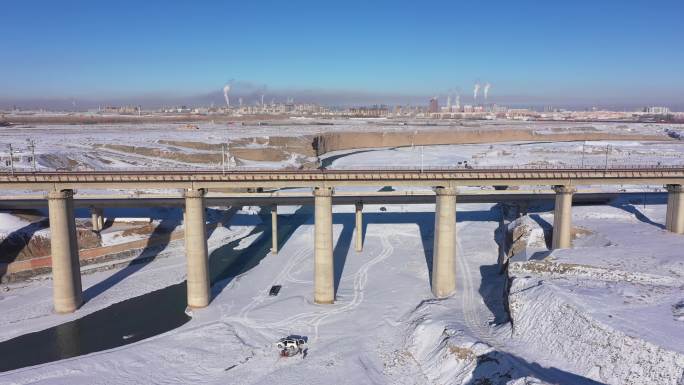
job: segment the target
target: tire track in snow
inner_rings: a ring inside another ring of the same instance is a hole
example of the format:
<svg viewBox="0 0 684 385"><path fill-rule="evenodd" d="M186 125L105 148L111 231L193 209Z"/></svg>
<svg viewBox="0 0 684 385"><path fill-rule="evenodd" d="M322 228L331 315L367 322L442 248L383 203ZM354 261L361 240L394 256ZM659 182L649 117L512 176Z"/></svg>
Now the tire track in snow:
<svg viewBox="0 0 684 385"><path fill-rule="evenodd" d="M291 328L295 322L301 322L306 326L314 330L314 337L311 341L316 341L319 335L318 331L321 323L329 317L338 314L349 311L359 306L364 301L364 293L368 278L368 273L370 268L386 259L393 253L394 249L386 236L381 236L382 250L376 257L364 263L354 275L354 283L353 288L354 294L350 302L342 306L301 313L292 316L275 322L266 323L261 321L256 321L248 317L249 312L261 303L267 297L265 290L241 311L239 316L226 318L226 321L238 322L244 326L256 329L264 329ZM298 265L299 262L307 257L310 251L309 247L301 247L277 277L276 281L289 275L291 270Z"/></svg>
<svg viewBox="0 0 684 385"><path fill-rule="evenodd" d="M318 332L321 322L330 316L348 311L357 307L363 302L365 295L365 289L368 279L368 272L370 268L386 259L393 253L394 249L390 243L387 236L381 236L381 241L383 248L381 252L374 258L363 265L355 275L353 291L354 289L354 295L351 302L341 307L331 310L318 318L313 320L314 334L314 341L318 339Z"/></svg>
<svg viewBox="0 0 684 385"><path fill-rule="evenodd" d="M556 383L567 383L568 378L561 378L546 371L540 364L533 362L529 362L517 355L517 349L501 341L501 337L496 335L488 325L489 320L488 311L484 307L481 296L478 292L479 287L474 280L475 276L465 257L457 258L457 277L463 284L461 299L464 317L467 326L476 337L502 353L508 353L504 358L510 361L512 367L521 368L529 374L545 381L552 381ZM463 249L460 240L457 244L457 256L464 256ZM473 223L467 223L462 227L473 226Z"/></svg>

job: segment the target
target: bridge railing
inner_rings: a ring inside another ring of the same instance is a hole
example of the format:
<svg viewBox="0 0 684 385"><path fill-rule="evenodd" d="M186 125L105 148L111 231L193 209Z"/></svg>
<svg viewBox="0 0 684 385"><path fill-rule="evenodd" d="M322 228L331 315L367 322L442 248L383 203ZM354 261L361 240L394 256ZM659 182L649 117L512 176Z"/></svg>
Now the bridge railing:
<svg viewBox="0 0 684 385"><path fill-rule="evenodd" d="M17 174L22 175L32 174L55 175L97 174L127 174L136 175L194 173L211 174L251 172L265 173L272 172L295 173L329 173L340 172L344 173L361 172L467 172L490 171L506 172L523 171L589 171L593 172L602 171L643 170L684 170L684 164L626 164L603 165L591 164L578 165L536 164L508 165L458 165L454 166L442 165L425 167L413 166L375 166L353 167L338 167L327 169L303 169L271 168L244 166L231 168L224 171L220 168L210 167L164 168L117 168L103 169L81 168L52 170L41 168L36 172L30 168L16 168L12 170L4 170L3 175Z"/></svg>

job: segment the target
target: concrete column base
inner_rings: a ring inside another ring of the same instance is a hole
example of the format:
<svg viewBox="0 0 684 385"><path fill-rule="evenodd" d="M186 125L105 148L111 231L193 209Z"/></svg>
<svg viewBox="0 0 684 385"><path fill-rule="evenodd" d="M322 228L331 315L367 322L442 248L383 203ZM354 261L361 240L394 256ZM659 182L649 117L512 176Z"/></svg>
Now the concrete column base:
<svg viewBox="0 0 684 385"><path fill-rule="evenodd" d="M552 249L571 248L572 238L571 234L572 230L572 198L576 189L572 187L559 185L560 186L554 186L554 190L556 193L554 213L554 219L552 241Z"/></svg>
<svg viewBox="0 0 684 385"><path fill-rule="evenodd" d="M99 232L103 230L104 226L104 224L103 209L101 208L92 207L90 211L91 211L91 215L92 229L95 232Z"/></svg>
<svg viewBox="0 0 684 385"><path fill-rule="evenodd" d="M277 213L277 205L272 205L271 210L272 237L272 241L271 254L278 254L278 226L277 222L278 218Z"/></svg>
<svg viewBox="0 0 684 385"><path fill-rule="evenodd" d="M448 187L435 187L436 199L434 239L432 271L432 291L435 297L440 298L445 298L452 294L455 290L456 229L456 201L457 189Z"/></svg>
<svg viewBox="0 0 684 385"><path fill-rule="evenodd" d="M363 207L363 203L357 202L355 205L355 252L362 252L363 246L363 212L362 214Z"/></svg>
<svg viewBox="0 0 684 385"><path fill-rule="evenodd" d="M53 286L53 296L54 308L57 313L72 313L83 304L78 248L74 215L73 190L63 190L61 191L51 191L48 195L48 203L51 238L51 251Z"/></svg>
<svg viewBox="0 0 684 385"><path fill-rule="evenodd" d="M332 304L334 301L334 271L333 248L332 221L332 189L327 187L314 188L315 216L314 233L315 243L314 266L314 302L320 304Z"/></svg>
<svg viewBox="0 0 684 385"><path fill-rule="evenodd" d="M192 308L202 308L208 306L210 299L210 283L208 257L205 222L205 205L204 190L188 190L185 194L185 244L187 260L187 296L188 306Z"/></svg>
<svg viewBox="0 0 684 385"><path fill-rule="evenodd" d="M665 186L668 192L666 222L666 229L671 232L678 234L684 234L684 192L681 185L676 185L673 184Z"/></svg>

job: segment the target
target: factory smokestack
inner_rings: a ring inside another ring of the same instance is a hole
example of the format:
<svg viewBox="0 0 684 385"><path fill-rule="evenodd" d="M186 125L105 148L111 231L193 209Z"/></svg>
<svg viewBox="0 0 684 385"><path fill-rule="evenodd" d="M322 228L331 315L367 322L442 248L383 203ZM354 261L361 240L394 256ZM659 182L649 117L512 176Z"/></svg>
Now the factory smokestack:
<svg viewBox="0 0 684 385"><path fill-rule="evenodd" d="M477 99L478 93L480 89L480 85L479 83L475 83L473 93L473 98L476 103Z"/></svg>
<svg viewBox="0 0 684 385"><path fill-rule="evenodd" d="M483 90L484 100L487 101L488 97L488 93L491 86L491 84L490 83L486 83Z"/></svg>
<svg viewBox="0 0 684 385"><path fill-rule="evenodd" d="M223 92L226 103L229 108L230 106L229 97L230 85L231 84L226 84L223 89Z"/></svg>

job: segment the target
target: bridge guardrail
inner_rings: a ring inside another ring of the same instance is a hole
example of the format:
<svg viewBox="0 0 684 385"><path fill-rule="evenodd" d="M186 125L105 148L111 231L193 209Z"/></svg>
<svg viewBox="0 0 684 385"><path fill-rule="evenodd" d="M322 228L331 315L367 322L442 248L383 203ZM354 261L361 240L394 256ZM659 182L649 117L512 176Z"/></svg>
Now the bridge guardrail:
<svg viewBox="0 0 684 385"><path fill-rule="evenodd" d="M423 168L416 166L392 166L352 168L343 167L331 169L278 169L258 167L239 167L223 171L219 169L208 167L184 168L151 168L147 167L143 169L133 168L91 169L61 170L39 170L16 168L12 171L8 170L0 175L4 177L51 176L100 175L160 175L199 174L214 175L248 173L262 174L267 173L298 174L354 173L375 172L404 172L419 173L444 172L475 173L485 171L508 172L543 171L566 172L594 172L660 170L667 171L684 170L684 165L662 164L628 164L612 164L607 167L593 164L587 165L540 165L534 164L514 165L438 166Z"/></svg>

